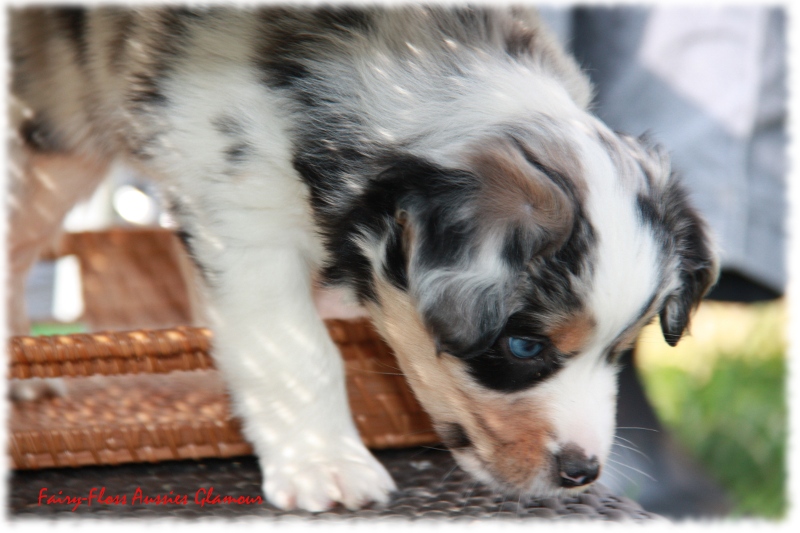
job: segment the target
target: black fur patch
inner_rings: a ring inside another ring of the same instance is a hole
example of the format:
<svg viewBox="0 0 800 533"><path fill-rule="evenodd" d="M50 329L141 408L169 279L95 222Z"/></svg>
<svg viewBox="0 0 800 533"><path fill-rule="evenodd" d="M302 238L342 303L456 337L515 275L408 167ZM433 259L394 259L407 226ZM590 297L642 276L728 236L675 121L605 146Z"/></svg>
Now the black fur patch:
<svg viewBox="0 0 800 533"><path fill-rule="evenodd" d="M225 160L232 165L239 165L245 162L254 151L254 147L250 144L246 142L238 142L224 150Z"/></svg>
<svg viewBox="0 0 800 533"><path fill-rule="evenodd" d="M165 106L168 102L167 97L162 92L158 84L158 77L147 74L137 73L132 76L132 86L135 87L130 93L129 100L136 104L141 104L145 106Z"/></svg>
<svg viewBox="0 0 800 533"><path fill-rule="evenodd" d="M388 280L396 287L403 291L408 291L408 259L405 252L405 244L403 241L403 229L400 225L396 225L390 233L385 247L386 253L384 268L384 272Z"/></svg>
<svg viewBox="0 0 800 533"><path fill-rule="evenodd" d="M580 311L584 304L577 288L572 286L572 277L567 266L563 265L558 252L550 257L537 257L529 270L529 278L519 290L524 296L523 308L510 317L488 350L465 360L470 374L482 385L491 389L506 392L514 392L529 388L547 379L561 369L568 358L572 355L559 352L546 337L547 328L557 319ZM530 360L515 358L507 346L508 337L539 338L545 346L541 353ZM572 241L584 240L587 229L574 230ZM589 261L592 255L588 247L582 261ZM573 242L571 246L584 247Z"/></svg>
<svg viewBox="0 0 800 533"><path fill-rule="evenodd" d="M539 355L530 359L519 359L510 352L507 345L509 336L536 336L531 334L533 330L526 321L522 327L513 327L516 321L513 316L506 329L490 349L476 357L467 360L468 368L471 375L482 385L493 390L510 393L524 390L547 379L563 367L567 357L548 343ZM510 332L515 330L524 332L516 334Z"/></svg>
<svg viewBox="0 0 800 533"><path fill-rule="evenodd" d="M316 19L314 25L321 28L329 28L345 32L350 32L352 31L364 33L368 32L371 28L371 14L363 9L354 8L345 6L325 6L315 10L314 14Z"/></svg>
<svg viewBox="0 0 800 533"><path fill-rule="evenodd" d="M438 432L444 445L453 450L464 449L472 446L472 442L462 425L455 423L451 423L439 429Z"/></svg>
<svg viewBox="0 0 800 533"><path fill-rule="evenodd" d="M363 302L370 301L377 302L373 285L372 267L352 238L362 229L373 234L381 232L393 213L393 203L383 183L371 182L362 193L350 196L340 205L333 200L346 188L346 174L363 160L365 155L342 146L337 146L335 152L330 152L324 142L324 132L318 132L314 136L309 128L308 135L298 147L293 165L310 190L310 199L317 225L320 229L327 249L331 252L331 262L323 269L323 277L328 283L349 285L353 287L358 298ZM344 208L345 212L338 212L338 208Z"/></svg>
<svg viewBox="0 0 800 533"><path fill-rule="evenodd" d="M310 71L304 63L320 49L325 50L326 35L333 34L339 37L357 33L365 34L370 31L372 15L369 10L346 7L327 6L300 13L292 10L280 8L265 8L259 13L265 27L262 33L267 38L256 60L256 67L264 73L263 82L271 88L286 88L294 85L296 81L310 77ZM308 105L313 105L313 97L309 92L297 95Z"/></svg>
<svg viewBox="0 0 800 533"><path fill-rule="evenodd" d="M41 153L54 152L58 152L63 150L63 146L50 126L47 120L40 114L35 118L26 120L20 127L19 133L27 147L34 151Z"/></svg>
<svg viewBox="0 0 800 533"><path fill-rule="evenodd" d="M181 227L175 231L175 234L181 242L185 250L188 254L193 260L195 255L192 247L191 242L193 238L191 234L185 229ZM196 264L196 266L200 266Z"/></svg>
<svg viewBox="0 0 800 533"><path fill-rule="evenodd" d="M65 6L54 9L54 18L61 32L74 48L77 62L84 67L87 63L88 45L86 37L87 25L87 13L85 8L77 6Z"/></svg>
<svg viewBox="0 0 800 533"><path fill-rule="evenodd" d="M337 198L346 187L347 174L362 171L367 164L368 155L348 144L348 137L344 133L335 141L326 142L327 131L315 131L307 123L306 134L297 147L293 165L305 182L310 186L311 202L320 225L326 225L327 212L338 210L341 206L331 200ZM332 119L331 124L346 132L350 124L337 122L347 120L340 116L339 121ZM367 179L375 177L379 171L370 169L375 175L362 177ZM329 118L324 115L318 118L323 120Z"/></svg>
<svg viewBox="0 0 800 533"><path fill-rule="evenodd" d="M212 127L218 132L227 137L237 138L245 133L245 128L238 120L231 116L227 115L222 115L217 117L211 121Z"/></svg>
<svg viewBox="0 0 800 533"><path fill-rule="evenodd" d="M518 58L530 54L533 35L530 31L519 29L517 29L507 34L505 42L506 53L513 58Z"/></svg>
<svg viewBox="0 0 800 533"><path fill-rule="evenodd" d="M417 253L422 266L429 267L454 263L464 251L458 249L469 238L455 235L454 224L447 223L447 206L463 204L469 193L477 187L474 177L464 172L444 169L417 158L396 156L393 163L386 163L390 167L368 182L362 193L351 200L348 211L337 217L326 217L323 211L317 211L328 247L332 252L331 262L324 271L325 279L331 283L344 283L354 286L360 299L375 301L372 270L369 262L353 239L361 234L378 241L384 234L387 238L384 275L402 291L408 289L407 264L401 226L394 217L399 208L414 214L418 245ZM343 162L333 160L327 168L311 164L299 158L294 164L311 188L313 197L318 196L317 204L325 204L326 190L332 183L326 176L336 176Z"/></svg>

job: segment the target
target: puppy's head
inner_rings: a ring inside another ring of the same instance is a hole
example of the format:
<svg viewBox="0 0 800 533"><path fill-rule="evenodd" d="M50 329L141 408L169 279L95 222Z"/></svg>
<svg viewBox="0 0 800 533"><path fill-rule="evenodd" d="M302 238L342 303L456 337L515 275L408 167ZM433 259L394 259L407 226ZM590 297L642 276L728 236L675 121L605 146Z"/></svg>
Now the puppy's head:
<svg viewBox="0 0 800 533"><path fill-rule="evenodd" d="M612 443L616 400L616 355L631 346L641 328L659 313L665 337L673 346L686 328L690 312L717 277L717 265L702 222L689 205L662 152L635 139L615 135L596 122L558 128L508 129L456 155L457 165L443 166L412 157L395 160L374 182L339 232L343 252L328 274L353 282L380 331L395 351L410 384L461 465L482 480L516 493L544 495L587 485L599 476Z"/></svg>

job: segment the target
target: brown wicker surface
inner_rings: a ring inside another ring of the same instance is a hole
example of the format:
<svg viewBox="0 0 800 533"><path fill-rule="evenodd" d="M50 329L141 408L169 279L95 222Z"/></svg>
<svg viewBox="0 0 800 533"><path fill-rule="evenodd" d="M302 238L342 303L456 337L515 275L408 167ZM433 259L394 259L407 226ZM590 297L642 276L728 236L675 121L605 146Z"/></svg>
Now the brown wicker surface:
<svg viewBox="0 0 800 533"><path fill-rule="evenodd" d="M210 457L229 457L253 452L241 436L238 421L230 416L223 383L215 371L195 371L157 375L116 376L101 379L81 378L67 380L68 394L63 397L49 398L36 402L16 402L12 408L10 442L11 459L13 468L45 468L57 466L73 466Z"/></svg>
<svg viewBox="0 0 800 533"><path fill-rule="evenodd" d="M508 520L546 519L557 520L651 521L660 517L645 511L630 499L615 496L602 486L593 486L583 494L570 497L527 500L503 496L474 481L454 464L451 453L426 448L412 448L400 450L382 450L375 453L396 481L398 489L386 507L373 505L354 513L338 506L327 512L316 514L300 511L283 512L266 503L251 505L198 505L193 498L199 489L213 487L216 495L261 497L262 478L255 457L131 464L112 467L87 467L79 469L54 469L15 471L10 478L9 505L11 519L47 517L65 519L73 517L136 518L174 517L187 519L215 517L222 518L259 517L276 520L297 517L319 520L344 519L370 520L389 519ZM87 497L93 487L99 490L104 487L106 495L127 495L127 503L119 505L82 504L73 512L68 504L38 505L39 492L45 486L50 494L62 491L63 495ZM188 495L187 505L148 505L131 500L137 488L149 497L172 494Z"/></svg>
<svg viewBox="0 0 800 533"><path fill-rule="evenodd" d="M190 296L181 263L182 245L172 231L155 228L116 228L103 231L64 234L57 249L45 252L50 258L74 254L80 263L85 309L81 321L92 330L117 329L165 328L193 324L189 300Z"/></svg>
<svg viewBox="0 0 800 533"><path fill-rule="evenodd" d="M10 418L10 451L13 468L38 468L208 457L227 457L251 452L240 434L238 421L231 416L223 384L216 371L209 371L213 364L209 353L211 332L200 328L181 328L170 330L147 330L40 337L14 337L10 343L11 362L10 376L15 378L67 376L68 396L44 398L32 403L14 402ZM365 319L325 321L344 358L350 404L358 428L366 445L372 448L400 447L438 442L429 419L409 389L390 351ZM86 379L93 375L116 375L115 379Z"/></svg>
<svg viewBox="0 0 800 533"><path fill-rule="evenodd" d="M13 337L10 342L10 353L11 365L9 377L21 379L33 377L66 377L147 373L163 373L179 370L209 369L214 365L209 354L211 332L206 329L184 327L168 330L141 330L125 332L107 332L37 337Z"/></svg>

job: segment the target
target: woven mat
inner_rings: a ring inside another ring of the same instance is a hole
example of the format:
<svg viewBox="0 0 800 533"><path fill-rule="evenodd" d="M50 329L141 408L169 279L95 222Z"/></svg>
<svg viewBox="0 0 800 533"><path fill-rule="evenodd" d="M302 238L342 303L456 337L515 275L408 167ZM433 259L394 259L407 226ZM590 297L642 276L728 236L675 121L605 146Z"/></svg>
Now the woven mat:
<svg viewBox="0 0 800 533"><path fill-rule="evenodd" d="M153 464L134 464L66 469L49 469L13 472L10 478L10 518L37 517L67 518L74 517L156 518L160 517L199 518L209 517L240 518L250 516L271 518L302 517L316 520L397 518L406 519L550 519L624 521L646 521L661 519L628 499L615 496L601 486L595 486L579 496L521 501L504 497L477 483L455 465L450 453L428 448L377 451L376 455L394 477L399 489L387 506L370 506L357 512L351 512L339 506L318 515L300 511L283 512L267 504L198 504L194 497L201 488L207 492L213 486L213 495L254 498L261 495L261 477L256 458L249 456L227 459L210 459L198 461L172 461ZM92 488L105 488L105 497L127 496L126 504L79 504L74 512L69 504L39 504L39 493L45 486L49 495L88 497ZM187 495L187 504L157 504L131 503L139 488L142 496Z"/></svg>
<svg viewBox="0 0 800 533"><path fill-rule="evenodd" d="M10 344L11 364L10 375L15 378L69 376L65 381L67 396L12 404L9 421L12 468L41 468L212 457L229 457L253 453L239 432L238 420L230 416L224 384L216 371L207 370L212 363L209 353L210 331L196 328L182 328L167 330L145 330L48 337L14 337ZM429 420L397 368L396 360L365 319L343 320L326 320L331 337L340 349L345 365L349 403L364 443L372 449L397 448L435 443L438 439Z"/></svg>

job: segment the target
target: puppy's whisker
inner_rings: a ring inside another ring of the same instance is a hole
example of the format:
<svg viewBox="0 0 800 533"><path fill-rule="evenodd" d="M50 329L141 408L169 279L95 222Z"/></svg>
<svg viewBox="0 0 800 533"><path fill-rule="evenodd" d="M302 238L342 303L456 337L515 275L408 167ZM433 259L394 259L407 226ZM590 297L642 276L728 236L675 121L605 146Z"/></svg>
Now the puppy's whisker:
<svg viewBox="0 0 800 533"><path fill-rule="evenodd" d="M638 448L638 447L634 442L630 440L615 434L613 438L616 439L623 441L633 446Z"/></svg>
<svg viewBox="0 0 800 533"><path fill-rule="evenodd" d="M446 474L440 482L440 485L444 485L445 482L459 466L458 464L455 464L451 470Z"/></svg>
<svg viewBox="0 0 800 533"><path fill-rule="evenodd" d="M426 447L421 447L420 449L409 457L409 459L413 459L422 454L428 451L424 448Z"/></svg>
<svg viewBox="0 0 800 533"><path fill-rule="evenodd" d="M646 477L652 481L657 482L655 478L649 474L641 470L624 463L617 461L615 461L609 458L607 461L614 464L627 468Z"/></svg>
<svg viewBox="0 0 800 533"><path fill-rule="evenodd" d="M629 466L627 465L621 461L622 458L623 460L623 456L618 452L611 451L609 454L609 457L608 461L618 465L625 466ZM617 457L620 461L617 461L610 459L611 456ZM610 467L609 463L605 466Z"/></svg>
<svg viewBox="0 0 800 533"><path fill-rule="evenodd" d="M660 431L659 430L651 428L635 427L618 427L615 429L620 430L638 430L649 431L658 433Z"/></svg>
<svg viewBox="0 0 800 533"><path fill-rule="evenodd" d="M403 434L406 436L410 436L422 434L426 433L430 433L431 430L429 429L425 429L421 430L412 432L407 432Z"/></svg>
<svg viewBox="0 0 800 533"><path fill-rule="evenodd" d="M504 495L501 503L499 504L495 513L493 516L497 516L502 510L502 508L505 503L507 499L507 495Z"/></svg>
<svg viewBox="0 0 800 533"><path fill-rule="evenodd" d="M612 465L607 463L605 466L608 470L615 474L617 474L623 477L633 484L638 485L635 480L634 480L628 475Z"/></svg>
<svg viewBox="0 0 800 533"><path fill-rule="evenodd" d="M640 450L636 448L630 446L624 445L618 442L617 441L616 446L618 446L621 448L627 449L634 452L639 454L644 458L650 462L652 463L653 461L649 456ZM620 455L615 452L613 452L617 455Z"/></svg>
<svg viewBox="0 0 800 533"><path fill-rule="evenodd" d="M439 451L448 452L451 450L444 448L438 448L430 446L423 446L421 447L430 450L434 450Z"/></svg>
<svg viewBox="0 0 800 533"><path fill-rule="evenodd" d="M382 361L376 361L376 364L379 366L385 367L391 370L396 370L394 371L402 372L401 368L394 366Z"/></svg>
<svg viewBox="0 0 800 533"><path fill-rule="evenodd" d="M464 505L463 505L461 510L464 511L463 510L469 503L469 499L471 498L472 494L479 483L476 479L468 490L469 491L465 490L463 498L464 500Z"/></svg>

